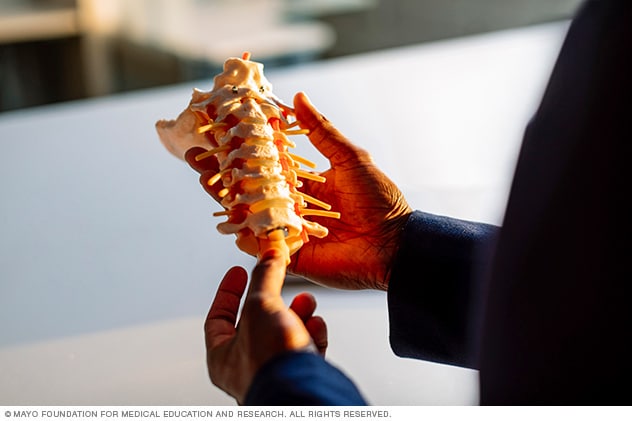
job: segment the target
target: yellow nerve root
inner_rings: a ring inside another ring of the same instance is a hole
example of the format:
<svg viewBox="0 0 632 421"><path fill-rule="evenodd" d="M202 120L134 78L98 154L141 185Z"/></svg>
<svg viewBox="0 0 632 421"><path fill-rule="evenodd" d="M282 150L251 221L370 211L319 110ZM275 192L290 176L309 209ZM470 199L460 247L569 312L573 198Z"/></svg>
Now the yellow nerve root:
<svg viewBox="0 0 632 421"><path fill-rule="evenodd" d="M301 209L300 212L302 216L315 216L328 217L332 218L339 219L340 217L341 216L339 212L311 209Z"/></svg>
<svg viewBox="0 0 632 421"><path fill-rule="evenodd" d="M232 211L228 210L224 210L226 211L222 211L214 212L213 215L215 217L226 216L230 216L232 213Z"/></svg>
<svg viewBox="0 0 632 421"><path fill-rule="evenodd" d="M230 145L226 145L218 147L217 147L202 153L196 156L195 159L196 161L200 161L216 154L223 151L227 151L231 149Z"/></svg>
<svg viewBox="0 0 632 421"><path fill-rule="evenodd" d="M209 124L202 126L200 126L197 130L200 134L216 129L227 125L224 123L216 123L210 122Z"/></svg>
<svg viewBox="0 0 632 421"><path fill-rule="evenodd" d="M307 129L298 129L296 130L282 130L281 132L285 134L286 135L302 135L302 134L306 135L310 133L311 132Z"/></svg>
<svg viewBox="0 0 632 421"><path fill-rule="evenodd" d="M295 169L297 170L293 170L296 172L297 176L308 179L318 182L323 183L326 181L326 178L322 176L304 171L305 170Z"/></svg>
<svg viewBox="0 0 632 421"><path fill-rule="evenodd" d="M219 172L214 175L208 180L207 184L210 186L214 185L217 182L222 178L222 176L231 171L231 169L230 168Z"/></svg>
<svg viewBox="0 0 632 421"><path fill-rule="evenodd" d="M305 158L295 154L288 152L287 151L287 155L295 161L300 163L308 167L312 168L316 168L316 164L313 162Z"/></svg>
<svg viewBox="0 0 632 421"><path fill-rule="evenodd" d="M298 194L303 197L303 198L306 202L314 204L324 209L329 210L331 209L331 205L328 204L304 193L299 191L297 191Z"/></svg>

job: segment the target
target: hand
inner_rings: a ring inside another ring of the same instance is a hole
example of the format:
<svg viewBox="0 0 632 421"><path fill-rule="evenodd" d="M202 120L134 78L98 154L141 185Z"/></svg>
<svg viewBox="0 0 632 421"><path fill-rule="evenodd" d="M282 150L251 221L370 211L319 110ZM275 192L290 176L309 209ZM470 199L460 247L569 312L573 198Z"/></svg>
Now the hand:
<svg viewBox="0 0 632 421"><path fill-rule="evenodd" d="M345 289L387 289L391 266L399 244L402 229L412 211L400 190L382 171L377 168L368 152L353 144L316 110L303 93L298 93L294 99L296 116L302 128L310 130L309 138L314 145L330 162L331 168L322 174L328 181L323 184L304 179L301 191L332 205L332 210L342 213L340 219L309 217L330 229L328 236L322 239L312 237L293 257L288 269L292 272L327 286ZM218 201L217 191L223 187L219 183L209 187L207 182L220 168L215 157L196 162L194 158L205 150L198 148L193 148L186 153L185 160L200 173L200 182L206 191Z"/></svg>
<svg viewBox="0 0 632 421"><path fill-rule="evenodd" d="M247 284L247 273L242 267L233 267L226 274L220 284L204 325L209 376L214 384L235 398L238 403L242 404L258 369L270 359L283 352L301 350L317 352L324 356L327 346L327 331L325 323L322 318L313 315L316 305L314 297L307 293L297 295L288 309L281 298L281 290L284 280L286 267L284 257L274 249L266 253L254 269L249 289L245 299L242 314L237 324L237 317L240 301Z"/></svg>
<svg viewBox="0 0 632 421"><path fill-rule="evenodd" d="M353 144L316 110L303 92L294 97L296 117L302 128L309 129L309 140L330 162L331 168L322 174L327 180L325 184L304 180L302 191L332 205L332 209L341 213L340 220L328 218L312 218L329 229L329 235L322 239L312 238L294 255L289 268L292 272L328 286L347 289L387 289L391 265L397 251L402 229L412 211L400 190L384 173L377 168L368 152Z"/></svg>

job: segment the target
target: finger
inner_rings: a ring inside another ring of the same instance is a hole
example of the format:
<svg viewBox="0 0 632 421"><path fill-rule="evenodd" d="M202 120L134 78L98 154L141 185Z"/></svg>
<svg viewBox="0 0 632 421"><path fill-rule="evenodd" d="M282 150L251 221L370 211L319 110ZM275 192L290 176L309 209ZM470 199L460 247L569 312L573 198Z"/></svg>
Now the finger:
<svg viewBox="0 0 632 421"><path fill-rule="evenodd" d="M192 147L185 152L184 158L187 163L195 170L200 173L211 171L216 174L219 170L219 164L215 156L212 156L198 161L195 158L206 151L206 149L199 147Z"/></svg>
<svg viewBox="0 0 632 421"><path fill-rule="evenodd" d="M273 248L265 252L261 257L259 262L253 270L250 285L250 292L257 293L262 293L276 295L280 296L286 272L286 262L284 254L280 250Z"/></svg>
<svg viewBox="0 0 632 421"><path fill-rule="evenodd" d="M216 181L211 184L208 183L218 172L210 170L202 173L199 178L199 181L205 191L214 198L217 202L221 202L221 198L219 192L224 189L224 184L220 181Z"/></svg>
<svg viewBox="0 0 632 421"><path fill-rule="evenodd" d="M204 327L207 347L210 349L223 342L234 334L240 302L246 287L247 281L247 272L242 267L233 267L226 273L219 286L214 299L207 316Z"/></svg>
<svg viewBox="0 0 632 421"><path fill-rule="evenodd" d="M314 316L305 321L305 326L309 333L314 343L317 348L320 355L325 356L328 345L328 335L327 326L323 318L319 316Z"/></svg>
<svg viewBox="0 0 632 421"><path fill-rule="evenodd" d="M294 98L294 104L296 117L299 122L301 127L309 130L308 136L313 145L331 162L332 166L336 166L362 155L369 157L368 153L352 143L337 129L313 106L305 93L299 91Z"/></svg>
<svg viewBox="0 0 632 421"><path fill-rule="evenodd" d="M211 185L209 185L209 181L219 172L219 164L215 156L208 157L199 161L195 158L206 151L206 150L200 147L193 147L186 151L184 158L191 167L200 174L199 181L206 192L213 197L216 201L220 202L221 200L219 193L224 187L222 182L217 180Z"/></svg>
<svg viewBox="0 0 632 421"><path fill-rule="evenodd" d="M290 305L290 309L296 313L301 320L305 323L313 314L316 308L316 301L313 295L305 292L297 295L293 300Z"/></svg>

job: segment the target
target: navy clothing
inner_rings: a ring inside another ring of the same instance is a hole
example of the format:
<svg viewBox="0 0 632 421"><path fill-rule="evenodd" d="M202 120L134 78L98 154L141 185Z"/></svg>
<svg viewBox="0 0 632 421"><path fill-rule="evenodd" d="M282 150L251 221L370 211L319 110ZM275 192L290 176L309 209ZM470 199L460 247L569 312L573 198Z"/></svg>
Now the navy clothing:
<svg viewBox="0 0 632 421"><path fill-rule="evenodd" d="M481 402L486 403L534 403L631 404L632 396L625 386L631 375L632 338L630 249L629 244L631 209L629 203L630 186L628 145L632 139L632 2L625 0L588 1L572 24L540 106L526 132L498 245L488 290L480 356Z"/></svg>
<svg viewBox="0 0 632 421"><path fill-rule="evenodd" d="M632 397L625 386L631 377L632 341L630 246L629 173L626 169L632 134L632 4L626 0L587 0L572 23L542 101L526 131L502 228L424 213L417 211L409 218L391 276L388 294L391 346L397 355L475 368L480 371L480 398L482 404L632 404ZM277 387L278 393L290 393L298 384L278 381L285 373L278 372L270 379L270 370L259 374L256 387ZM331 386L323 382L321 387L311 383L315 403ZM326 361L318 359L309 378L320 379L319 370L328 370ZM339 381L343 387L349 386L348 380ZM323 398L322 403L336 403Z"/></svg>
<svg viewBox="0 0 632 421"><path fill-rule="evenodd" d="M632 277L629 262L630 207L626 198L630 191L625 146L632 140L632 2L603 0L586 2L572 24L540 106L526 131L504 220L498 239L489 228L473 229L469 223L415 215L409 223L389 291L392 348L400 355L479 368L480 372L481 404L631 404L632 398L623 385L632 374L630 365L632 326L630 299ZM432 243L446 244L453 249L443 254L451 260L418 267L415 262L432 258ZM488 260L475 252L467 262L468 250L473 247L485 254L485 246L498 242ZM472 229L472 235L459 237L450 233ZM445 272L441 265L456 268ZM415 300L421 304L419 309L413 309ZM466 275L472 267L474 276Z"/></svg>
<svg viewBox="0 0 632 421"><path fill-rule="evenodd" d="M279 355L268 362L259 370L252 384L246 397L245 404L258 406L273 405L302 405L313 406L320 405L357 406L367 404L354 384L339 370L327 362L319 355L313 353L296 351Z"/></svg>
<svg viewBox="0 0 632 421"><path fill-rule="evenodd" d="M388 303L391 347L397 355L476 369L477 334L472 333L477 326L481 293L482 276L474 276L488 271L491 250L499 231L498 227L415 211L409 218L405 227L399 251L392 269L388 292Z"/></svg>

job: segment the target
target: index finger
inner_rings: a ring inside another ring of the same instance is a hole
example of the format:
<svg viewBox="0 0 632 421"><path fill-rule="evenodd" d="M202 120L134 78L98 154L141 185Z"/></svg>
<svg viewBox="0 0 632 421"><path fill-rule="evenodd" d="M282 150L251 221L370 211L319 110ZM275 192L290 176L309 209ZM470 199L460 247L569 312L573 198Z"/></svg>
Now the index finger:
<svg viewBox="0 0 632 421"><path fill-rule="evenodd" d="M351 142L313 106L305 93L299 91L294 98L294 103L296 118L299 121L301 128L310 130L308 136L313 145L335 166L358 158L362 155L369 156L367 152Z"/></svg>
<svg viewBox="0 0 632 421"><path fill-rule="evenodd" d="M219 171L219 164L216 158L213 156L197 161L195 157L207 151L203 148L199 147L193 147L186 151L184 158L191 168L200 173L199 181L205 191L213 197L218 202L222 202L219 193L224 187L221 182L216 182L209 186L209 182Z"/></svg>
<svg viewBox="0 0 632 421"><path fill-rule="evenodd" d="M250 283L249 293L260 293L271 294L280 296L286 273L286 263L285 256L280 250L272 248L266 251L260 258L259 262L253 270Z"/></svg>
<svg viewBox="0 0 632 421"><path fill-rule="evenodd" d="M207 151L204 148L195 146L189 149L185 152L184 159L190 166L192 168L199 173L203 173L209 171L211 171L215 173L219 171L219 164L216 158L211 157L197 161L196 157Z"/></svg>

